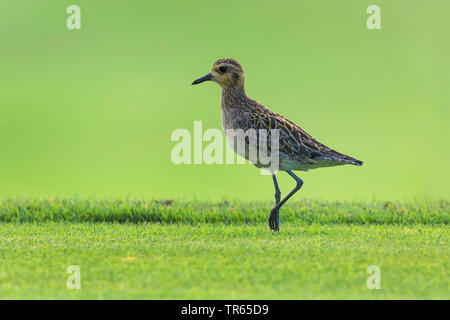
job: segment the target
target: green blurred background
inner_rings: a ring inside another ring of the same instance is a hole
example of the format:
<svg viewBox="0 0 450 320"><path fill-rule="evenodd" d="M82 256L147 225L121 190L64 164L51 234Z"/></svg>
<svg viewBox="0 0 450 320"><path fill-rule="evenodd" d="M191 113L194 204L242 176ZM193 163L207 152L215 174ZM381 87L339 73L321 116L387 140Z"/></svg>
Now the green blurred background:
<svg viewBox="0 0 450 320"><path fill-rule="evenodd" d="M362 0L282 1L132 1L122 2L100 1L10 1L0 0L0 198L23 196L36 197L85 197L180 198L210 200L235 199L273 199L272 178L250 165L174 165L171 161L171 133L178 128L193 129L193 120L202 120L204 128L221 128L219 87L211 82L192 88L191 81L207 73L215 59L230 57L238 59L245 68L248 95L295 122L325 144L365 161L366 165L319 169L299 174L306 183L297 199L304 197L335 200L448 199L450 186L449 111L450 1L366 1ZM368 30L366 9L371 3L381 6L382 30ZM81 6L81 30L68 30L66 9L71 3ZM280 173L282 191L286 193L294 183L285 173Z"/></svg>

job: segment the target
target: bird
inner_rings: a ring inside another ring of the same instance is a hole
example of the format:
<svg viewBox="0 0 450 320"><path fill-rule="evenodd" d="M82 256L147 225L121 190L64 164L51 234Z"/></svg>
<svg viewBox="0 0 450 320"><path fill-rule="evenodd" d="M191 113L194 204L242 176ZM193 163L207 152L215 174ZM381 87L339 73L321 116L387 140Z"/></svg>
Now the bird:
<svg viewBox="0 0 450 320"><path fill-rule="evenodd" d="M275 190L275 205L269 213L269 226L271 232L279 232L279 210L303 185L303 180L292 171L306 171L317 168L345 165L347 164L359 166L363 165L362 161L339 152L318 141L300 127L293 122L252 99L245 94L245 76L243 68L237 60L230 58L216 60L208 74L192 82L192 86L208 81L216 82L221 88L221 108L223 129L226 133L228 142L230 142L227 131L241 129L245 131L250 130L259 130L264 129L268 131L267 138L269 140L274 129L278 131L278 170L271 172ZM284 171L295 180L296 186L282 199L276 175L277 171ZM245 151L242 156L249 159L249 141L246 137L245 144ZM257 161L254 165L258 167L265 167ZM231 144L236 152L236 144ZM270 153L271 144L267 142Z"/></svg>

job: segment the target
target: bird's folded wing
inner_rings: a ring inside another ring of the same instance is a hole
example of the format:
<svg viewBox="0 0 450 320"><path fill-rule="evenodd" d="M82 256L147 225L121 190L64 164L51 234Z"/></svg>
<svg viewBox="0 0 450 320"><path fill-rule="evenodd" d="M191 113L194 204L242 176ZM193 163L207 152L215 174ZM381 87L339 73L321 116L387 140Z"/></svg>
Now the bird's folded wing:
<svg viewBox="0 0 450 320"><path fill-rule="evenodd" d="M268 134L270 138L271 135L270 130L279 129L279 151L291 156L298 156L302 158L309 159L312 153L323 150L322 145L296 125L282 116L275 113L266 108L263 112L259 111L254 111L249 113L247 118L249 121L251 127L257 130L261 129L265 129L269 131ZM269 137L268 142L269 147L271 142Z"/></svg>
<svg viewBox="0 0 450 320"><path fill-rule="evenodd" d="M291 121L265 107L259 105L252 109L247 116L248 126L255 129L265 129L269 130L269 137L271 129L279 129L279 151L288 155L294 157L303 162L311 162L322 161L342 163L350 163L358 165L362 165L362 162L339 152L323 144L315 139L309 134L297 125ZM270 139L268 139L268 148L270 149Z"/></svg>

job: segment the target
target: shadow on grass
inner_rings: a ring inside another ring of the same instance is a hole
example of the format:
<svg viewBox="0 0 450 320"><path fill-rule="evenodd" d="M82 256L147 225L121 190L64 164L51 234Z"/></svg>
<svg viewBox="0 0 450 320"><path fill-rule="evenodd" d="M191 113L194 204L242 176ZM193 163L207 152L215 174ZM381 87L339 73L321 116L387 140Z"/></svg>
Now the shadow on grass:
<svg viewBox="0 0 450 320"><path fill-rule="evenodd" d="M0 201L0 222L15 222L19 223L32 222L64 221L76 222L157 223L185 223L189 224L206 223L237 224L266 224L270 210L274 204L267 202L220 202L216 203L192 201L156 200L145 201L125 200L66 199L49 198L44 200L21 199ZM280 213L283 223L308 224L449 224L450 201L437 201L411 202L407 203L395 202L374 202L370 203L360 202L331 202L305 199L301 201L285 204Z"/></svg>

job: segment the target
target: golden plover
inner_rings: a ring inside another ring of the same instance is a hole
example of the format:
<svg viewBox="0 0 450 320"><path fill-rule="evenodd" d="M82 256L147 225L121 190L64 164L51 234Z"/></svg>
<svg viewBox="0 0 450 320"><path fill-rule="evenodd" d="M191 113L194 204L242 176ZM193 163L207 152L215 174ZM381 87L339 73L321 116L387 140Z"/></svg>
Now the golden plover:
<svg viewBox="0 0 450 320"><path fill-rule="evenodd" d="M278 129L278 169L287 172L296 182L296 186L285 198L281 199L281 194L276 177L275 172L271 172L275 188L275 196L276 204L269 214L269 224L271 231L279 231L279 208L301 188L304 182L291 171L306 171L310 169L348 164L361 166L363 162L334 150L319 142L293 122L274 112L248 97L244 89L244 72L241 64L232 58L217 60L213 65L210 73L194 81L193 85L208 81L213 81L218 83L222 89L221 96L221 105L223 128L226 132L230 129L255 130L266 129L269 141L272 129ZM242 155L248 159L248 140L245 140L246 153ZM266 147L270 153L270 144ZM263 165L253 163L259 167Z"/></svg>

